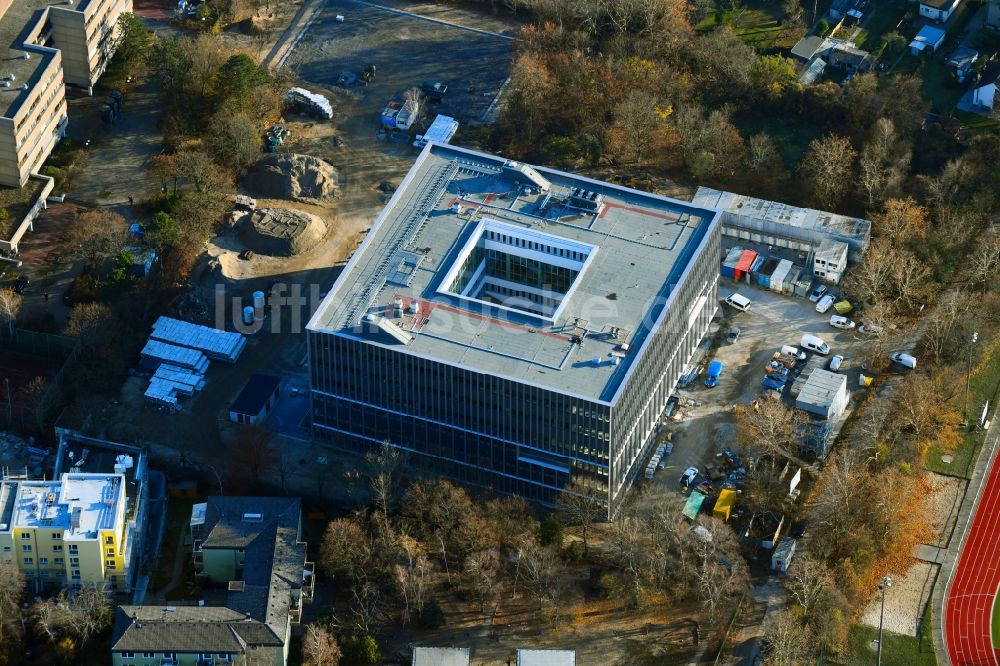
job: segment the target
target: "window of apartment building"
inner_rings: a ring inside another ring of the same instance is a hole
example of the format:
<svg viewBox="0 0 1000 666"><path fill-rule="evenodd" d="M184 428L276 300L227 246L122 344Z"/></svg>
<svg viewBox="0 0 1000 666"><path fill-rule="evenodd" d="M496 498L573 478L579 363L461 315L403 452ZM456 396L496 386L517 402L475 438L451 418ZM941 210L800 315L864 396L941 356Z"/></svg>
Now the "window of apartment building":
<svg viewBox="0 0 1000 666"><path fill-rule="evenodd" d="M74 544L70 544L72 545L69 545L69 550L70 554L77 554L78 552L78 545Z"/></svg>
<svg viewBox="0 0 1000 666"><path fill-rule="evenodd" d="M63 546L61 545L54 545L53 547L53 551L56 552L62 552L63 550Z"/></svg>
<svg viewBox="0 0 1000 666"><path fill-rule="evenodd" d="M62 532L55 532L51 535L52 540L62 540L63 535Z"/></svg>
<svg viewBox="0 0 1000 666"><path fill-rule="evenodd" d="M151 652L144 652L143 654L143 658L146 659L153 659L155 655L155 653Z"/></svg>
<svg viewBox="0 0 1000 666"><path fill-rule="evenodd" d="M117 567L114 560L107 560L106 563L106 567L109 569L113 570Z"/></svg>
<svg viewBox="0 0 1000 666"><path fill-rule="evenodd" d="M121 654L121 658L126 659L131 659L135 657L135 656L134 652L122 652Z"/></svg>
<svg viewBox="0 0 1000 666"><path fill-rule="evenodd" d="M33 564L33 558L29 557L25 557L27 558L24 558L24 564L29 565Z"/></svg>
<svg viewBox="0 0 1000 666"><path fill-rule="evenodd" d="M176 658L176 653L164 653L164 658L170 660L175 660Z"/></svg>
<svg viewBox="0 0 1000 666"><path fill-rule="evenodd" d="M218 658L224 661L230 661L232 657L233 656L227 653L218 653Z"/></svg>
<svg viewBox="0 0 1000 666"><path fill-rule="evenodd" d="M79 569L73 569L72 572L72 579L75 580L80 580L81 578L81 573Z"/></svg>
<svg viewBox="0 0 1000 666"><path fill-rule="evenodd" d="M116 553L115 552L113 548L110 548L106 549L106 553L108 556L112 556Z"/></svg>
<svg viewBox="0 0 1000 666"><path fill-rule="evenodd" d="M21 533L21 539L24 540L30 540L31 538L31 533L30 533L24 532L26 533Z"/></svg>
<svg viewBox="0 0 1000 666"><path fill-rule="evenodd" d="M213 658L211 653L200 653L199 655L199 659L209 661Z"/></svg>
<svg viewBox="0 0 1000 666"><path fill-rule="evenodd" d="M3 548L3 552L11 552L11 547L9 546L4 546Z"/></svg>
<svg viewBox="0 0 1000 666"><path fill-rule="evenodd" d="M39 564L42 565L47 565L48 563L48 558L44 557L40 557L39 560Z"/></svg>
<svg viewBox="0 0 1000 666"><path fill-rule="evenodd" d="M54 559L54 564L59 565L63 565L64 563L64 558L58 557Z"/></svg>
<svg viewBox="0 0 1000 666"><path fill-rule="evenodd" d="M30 545L23 545L22 548L23 552L32 552L32 546Z"/></svg>
<svg viewBox="0 0 1000 666"><path fill-rule="evenodd" d="M73 566L79 565L79 558L77 557L71 557L70 560L71 565L75 565Z"/></svg>
<svg viewBox="0 0 1000 666"><path fill-rule="evenodd" d="M109 545L113 545L114 544L114 540L113 536L107 536L105 539L105 543Z"/></svg>

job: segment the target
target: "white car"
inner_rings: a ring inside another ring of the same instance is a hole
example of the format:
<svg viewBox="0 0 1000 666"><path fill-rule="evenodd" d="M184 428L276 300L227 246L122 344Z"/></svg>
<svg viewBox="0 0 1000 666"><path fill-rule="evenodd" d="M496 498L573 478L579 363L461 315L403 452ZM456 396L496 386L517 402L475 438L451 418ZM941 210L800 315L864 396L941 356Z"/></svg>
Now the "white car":
<svg viewBox="0 0 1000 666"><path fill-rule="evenodd" d="M695 467L689 467L684 472L680 478L679 482L682 487L689 487L699 475L699 470Z"/></svg>
<svg viewBox="0 0 1000 666"><path fill-rule="evenodd" d="M859 334L866 335L870 335L876 337L881 337L884 333L883 327L876 325L862 323L857 329Z"/></svg>
<svg viewBox="0 0 1000 666"><path fill-rule="evenodd" d="M836 355L831 358L829 365L829 370L833 372L837 372L841 367L844 361L844 357L841 355Z"/></svg>
<svg viewBox="0 0 1000 666"><path fill-rule="evenodd" d="M838 315L832 315L829 322L832 327L848 330L855 328L855 322L848 318Z"/></svg>
<svg viewBox="0 0 1000 666"><path fill-rule="evenodd" d="M819 301L815 306L816 312L824 314L831 308L835 300L832 295L826 293Z"/></svg>

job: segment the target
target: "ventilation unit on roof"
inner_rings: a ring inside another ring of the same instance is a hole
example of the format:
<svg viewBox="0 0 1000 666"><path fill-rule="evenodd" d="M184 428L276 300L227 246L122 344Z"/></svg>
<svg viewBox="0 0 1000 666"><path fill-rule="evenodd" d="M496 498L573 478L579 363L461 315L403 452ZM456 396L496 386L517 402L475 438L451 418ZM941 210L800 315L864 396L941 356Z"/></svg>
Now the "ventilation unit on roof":
<svg viewBox="0 0 1000 666"><path fill-rule="evenodd" d="M598 210L601 206L603 202L603 196L599 193L575 187L572 187L566 201L568 205L581 209L593 212Z"/></svg>
<svg viewBox="0 0 1000 666"><path fill-rule="evenodd" d="M261 513L244 513L242 516L242 522L251 523L257 523L261 522L263 517Z"/></svg>

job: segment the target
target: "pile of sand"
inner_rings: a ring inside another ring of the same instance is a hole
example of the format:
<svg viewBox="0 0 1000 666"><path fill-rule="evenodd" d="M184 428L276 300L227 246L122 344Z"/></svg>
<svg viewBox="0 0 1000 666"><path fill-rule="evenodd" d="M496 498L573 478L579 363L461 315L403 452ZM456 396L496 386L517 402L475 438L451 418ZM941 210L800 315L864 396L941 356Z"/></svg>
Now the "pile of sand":
<svg viewBox="0 0 1000 666"><path fill-rule="evenodd" d="M326 236L327 228L323 220L317 216L302 211L280 208L263 208L254 211L243 218L239 224L239 235L241 242L254 251L265 255L289 257L304 253L316 246Z"/></svg>
<svg viewBox="0 0 1000 666"><path fill-rule="evenodd" d="M290 153L270 154L250 169L245 178L243 183L247 190L255 196L262 198L301 200L326 200L334 198L337 194L338 178L336 170L329 162L312 156Z"/></svg>

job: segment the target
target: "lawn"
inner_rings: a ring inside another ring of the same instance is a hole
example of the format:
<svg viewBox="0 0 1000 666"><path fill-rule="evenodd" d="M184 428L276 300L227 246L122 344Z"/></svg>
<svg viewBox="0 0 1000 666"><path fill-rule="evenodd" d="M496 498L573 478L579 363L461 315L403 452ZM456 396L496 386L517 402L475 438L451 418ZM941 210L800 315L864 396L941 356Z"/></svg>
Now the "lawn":
<svg viewBox="0 0 1000 666"><path fill-rule="evenodd" d="M35 180L29 180L24 187L19 188L7 187L0 187L0 239L7 240L13 232L20 221L28 211L41 188L42 184Z"/></svg>
<svg viewBox="0 0 1000 666"><path fill-rule="evenodd" d="M957 110L954 113L955 117L962 121L973 133L988 133L995 134L1000 133L1000 121L996 118L982 116L978 114Z"/></svg>
<svg viewBox="0 0 1000 666"><path fill-rule="evenodd" d="M991 633L994 646L1000 645L1000 604L996 603L997 599L994 597L992 612L992 628Z"/></svg>
<svg viewBox="0 0 1000 666"><path fill-rule="evenodd" d="M740 115L735 118L734 122L745 138L760 132L765 132L771 136L786 168L790 170L794 169L801 160L812 140L820 137L822 132L815 123L805 122L797 123L788 117L783 118L773 117L747 116Z"/></svg>
<svg viewBox="0 0 1000 666"><path fill-rule="evenodd" d="M172 577L175 559L179 542L183 538L191 517L191 511L194 501L190 499L170 498L167 505L166 527L155 572L150 587L150 593L157 593L168 584ZM181 556L187 561L182 574L180 583L169 596L173 598L182 598L187 589L186 583L193 579L193 566L190 561L191 557L187 549L182 549ZM190 576L184 578L190 571ZM181 593L181 597L176 596Z"/></svg>
<svg viewBox="0 0 1000 666"><path fill-rule="evenodd" d="M884 42L884 35L897 29L908 9L911 5L897 0L878 6L874 13L855 37L854 41L861 49L873 52L878 52Z"/></svg>
<svg viewBox="0 0 1000 666"><path fill-rule="evenodd" d="M936 666L937 662L934 649L929 603L922 617L919 637L908 636L885 632L883 638L884 642L881 663L885 666ZM875 647L873 642L878 638L878 629L862 625L854 625L849 632L847 654L828 658L826 663L848 666L875 663Z"/></svg>
<svg viewBox="0 0 1000 666"><path fill-rule="evenodd" d="M969 414L973 421L978 420L984 404L988 401L995 406L997 397L1000 392L1000 338L993 341L991 350L986 350L983 357L989 361L982 362L971 377L969 392ZM925 466L928 470L970 479L975 456L986 434L982 432L972 432L966 434L962 443L954 451L946 451L935 444L928 449ZM946 464L941 461L941 455L950 454L954 459L951 464Z"/></svg>
<svg viewBox="0 0 1000 666"><path fill-rule="evenodd" d="M783 13L778 3L771 3L760 0L752 0L735 10L716 7L709 10L705 18L695 29L701 32L706 32L722 24L729 24L733 30L742 40L758 49L791 48L798 39L801 30L793 32L786 31L782 25Z"/></svg>

